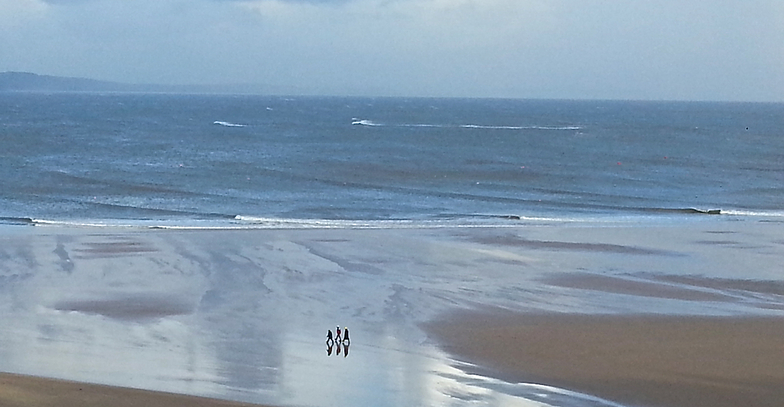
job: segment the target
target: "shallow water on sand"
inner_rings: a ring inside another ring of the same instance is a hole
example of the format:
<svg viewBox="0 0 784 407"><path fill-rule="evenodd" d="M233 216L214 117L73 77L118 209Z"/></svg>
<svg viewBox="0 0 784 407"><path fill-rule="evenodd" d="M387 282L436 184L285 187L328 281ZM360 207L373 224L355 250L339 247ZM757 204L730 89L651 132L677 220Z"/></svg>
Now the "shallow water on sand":
<svg viewBox="0 0 784 407"><path fill-rule="evenodd" d="M0 337L0 364L3 371L280 405L482 405L559 406L605 406L614 404L568 391L530 384L511 384L465 372L476 371L449 358L418 326L453 309L499 307L516 311L781 315L784 311L784 287L779 267L784 257L781 223L722 222L677 225L559 227L530 225L518 228L449 228L439 229L184 231L107 228L5 227L0 232L0 307L5 321ZM351 329L351 346L329 354L324 335L338 324Z"/></svg>

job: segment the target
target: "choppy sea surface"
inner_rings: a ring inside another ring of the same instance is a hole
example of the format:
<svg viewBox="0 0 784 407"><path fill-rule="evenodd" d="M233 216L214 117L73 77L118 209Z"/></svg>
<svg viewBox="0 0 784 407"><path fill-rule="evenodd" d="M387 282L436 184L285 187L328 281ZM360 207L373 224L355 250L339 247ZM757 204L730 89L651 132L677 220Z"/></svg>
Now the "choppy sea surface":
<svg viewBox="0 0 784 407"><path fill-rule="evenodd" d="M124 224L146 226L271 227L334 227L505 224L518 219L575 220L635 220L699 216L717 211L722 215L784 217L784 104L673 102L496 100L474 99L330 98L194 95L1 93L0 98L0 219L5 223Z"/></svg>

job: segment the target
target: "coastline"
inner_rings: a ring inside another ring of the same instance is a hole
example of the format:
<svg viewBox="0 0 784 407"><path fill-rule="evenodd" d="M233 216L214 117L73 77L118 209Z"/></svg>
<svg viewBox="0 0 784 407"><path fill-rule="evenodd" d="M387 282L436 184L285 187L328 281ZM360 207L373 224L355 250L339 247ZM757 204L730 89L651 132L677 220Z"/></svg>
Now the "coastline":
<svg viewBox="0 0 784 407"><path fill-rule="evenodd" d="M457 359L480 367L482 374L494 375L506 381L544 384L589 394L629 406L674 407L733 407L744 405L778 407L784 399L784 354L782 346L784 335L784 317L726 317L646 315L515 314L504 311L455 313L439 321L426 324L425 328Z"/></svg>
<svg viewBox="0 0 784 407"><path fill-rule="evenodd" d="M636 332L626 333L624 324L651 326L673 338L683 334L716 333L717 343L705 345L709 354L737 355L720 358L734 368L743 367L754 379L744 385L760 391L760 406L781 395L770 389L742 359L747 356L778 363L778 355L768 356L775 341L765 340L753 356L731 346L766 337L766 329L778 329L784 304L784 287L779 266L784 255L780 223L698 222L688 225L522 225L516 228L187 230L135 229L112 227L9 227L0 232L0 309L6 320L0 335L0 366L9 373L68 380L269 405L360 406L372 399L379 406L491 403L511 396L517 400L538 395L492 382L494 377L513 383L536 382L635 405L686 406L683 402L659 399L665 392L706 398L723 393L738 378L719 374L698 383L687 377L682 390L661 392L660 377L643 376L650 362L628 366L609 358L605 382L586 384L553 367L560 354L577 346L560 339L596 335L595 343L585 343L586 353L611 351L600 346L621 342L642 360L667 352L652 346L635 349ZM325 353L323 335L337 323L352 330L351 356ZM538 342L551 347L533 355L518 354L515 345ZM714 370L708 363L707 368L683 372L665 365L662 370L695 377ZM583 406L578 396L558 405ZM544 366L539 372L520 364L537 362ZM473 368L454 363L454 358L477 363ZM686 339L677 343L689 349L699 341ZM628 391L646 398L635 404ZM575 366L590 367L598 361L583 361ZM14 387L0 390L0 394L13 395ZM547 329L529 331L532 322ZM482 378L465 374L475 369ZM623 384L640 375L640 382ZM482 353L498 349L500 355Z"/></svg>

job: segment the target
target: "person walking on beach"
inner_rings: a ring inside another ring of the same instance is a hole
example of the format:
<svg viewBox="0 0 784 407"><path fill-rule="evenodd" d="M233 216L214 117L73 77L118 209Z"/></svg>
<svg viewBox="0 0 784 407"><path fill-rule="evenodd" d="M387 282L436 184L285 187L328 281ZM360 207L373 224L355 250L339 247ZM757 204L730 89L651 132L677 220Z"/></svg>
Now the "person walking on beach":
<svg viewBox="0 0 784 407"><path fill-rule="evenodd" d="M327 342L329 342L333 341L333 335L331 330L328 330L327 337Z"/></svg>
<svg viewBox="0 0 784 407"><path fill-rule="evenodd" d="M349 331L347 327L345 327L343 333L344 331L343 341L347 343L351 342L350 341L349 336Z"/></svg>
<svg viewBox="0 0 784 407"><path fill-rule="evenodd" d="M336 329L336 340L340 341L341 339L341 330L339 326L337 326Z"/></svg>

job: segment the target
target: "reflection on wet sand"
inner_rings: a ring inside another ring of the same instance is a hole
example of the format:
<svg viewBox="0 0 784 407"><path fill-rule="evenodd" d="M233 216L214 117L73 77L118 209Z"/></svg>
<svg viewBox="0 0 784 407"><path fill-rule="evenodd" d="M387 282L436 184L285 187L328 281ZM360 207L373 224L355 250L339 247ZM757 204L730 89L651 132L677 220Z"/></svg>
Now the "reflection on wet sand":
<svg viewBox="0 0 784 407"><path fill-rule="evenodd" d="M343 357L347 357L349 353L350 342L346 341L341 342L337 342L333 340L328 340L326 344L326 350L327 356L331 356L334 349L335 355L339 356L343 351Z"/></svg>
<svg viewBox="0 0 784 407"><path fill-rule="evenodd" d="M34 228L0 236L0 309L5 327L0 332L0 368L11 372L279 405L449 405L502 404L499 400L512 397L520 405L551 405L519 402L532 397L532 392L452 369L449 360L419 325L453 309L495 307L523 312L594 313L657 312L661 313L780 314L782 308L781 269L784 258L780 224L724 223L722 229L734 229L734 245L703 245L705 233L697 228L555 228L360 230L155 231ZM349 352L348 330L341 326L339 339L332 330L332 346L320 347L323 323L337 316L361 335ZM560 406L584 406L574 394L558 391Z"/></svg>

